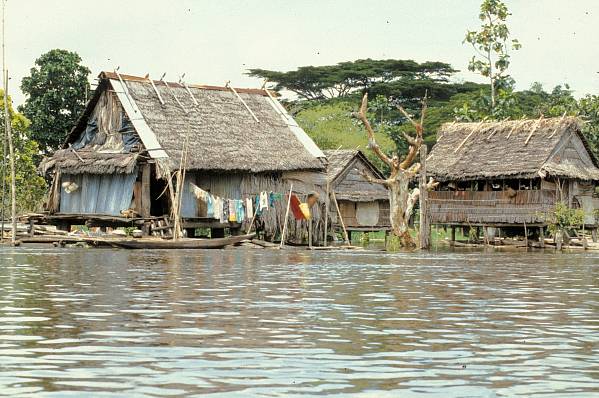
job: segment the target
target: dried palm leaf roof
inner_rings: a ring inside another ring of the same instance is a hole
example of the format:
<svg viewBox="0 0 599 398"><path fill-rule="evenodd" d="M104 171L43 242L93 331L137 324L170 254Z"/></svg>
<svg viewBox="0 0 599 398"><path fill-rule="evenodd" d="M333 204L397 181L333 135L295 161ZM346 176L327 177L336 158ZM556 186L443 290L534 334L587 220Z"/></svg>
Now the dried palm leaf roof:
<svg viewBox="0 0 599 398"><path fill-rule="evenodd" d="M494 178L533 178L545 175L586 180L599 180L599 165L580 129L581 121L574 117L555 118L493 122L467 123L449 123L442 126L438 135L438 139L427 160L427 172L440 181L455 180L470 180ZM561 157L560 152L572 137L580 140L586 152L581 159Z"/></svg>
<svg viewBox="0 0 599 398"><path fill-rule="evenodd" d="M171 168L178 168L187 136L188 142L188 153L185 167L189 170L235 171L261 172L298 170L320 170L324 168L324 161L309 150L313 148L320 152L310 139L264 90L248 89L236 89L239 97L228 87L188 85L159 81L153 81L154 87L150 79L120 74L131 99L139 110L152 133L168 156ZM110 80L115 91L122 90L117 74L104 71L100 76L102 81ZM145 148L152 151L157 148ZM136 115L129 115L133 120Z"/></svg>
<svg viewBox="0 0 599 398"><path fill-rule="evenodd" d="M81 150L75 151L69 148L56 151L52 157L44 158L40 164L40 171L44 174L49 170L53 168L66 174L131 174L134 170L137 162L138 154L134 153L107 153Z"/></svg>

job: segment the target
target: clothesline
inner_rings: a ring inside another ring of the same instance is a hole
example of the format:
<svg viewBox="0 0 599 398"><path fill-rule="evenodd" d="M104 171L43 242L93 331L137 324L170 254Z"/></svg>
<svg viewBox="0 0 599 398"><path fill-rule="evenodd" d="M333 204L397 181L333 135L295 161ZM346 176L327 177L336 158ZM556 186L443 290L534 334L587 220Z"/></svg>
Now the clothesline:
<svg viewBox="0 0 599 398"><path fill-rule="evenodd" d="M213 195L194 184L190 183L194 196L206 205L207 213L206 217L217 219L222 223L231 222L236 222L241 223L245 220L252 220L255 212L259 216L263 212L275 207L275 202L282 200L283 196L281 193L263 191L258 194L248 196L243 199L232 199L222 198L216 195Z"/></svg>

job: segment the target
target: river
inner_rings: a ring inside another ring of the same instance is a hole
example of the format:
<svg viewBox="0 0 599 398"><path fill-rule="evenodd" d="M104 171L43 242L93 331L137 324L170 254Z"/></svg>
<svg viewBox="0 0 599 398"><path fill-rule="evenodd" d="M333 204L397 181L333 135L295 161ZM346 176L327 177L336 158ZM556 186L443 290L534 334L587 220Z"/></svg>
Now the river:
<svg viewBox="0 0 599 398"><path fill-rule="evenodd" d="M310 397L599 397L599 253L556 254L550 253L447 252L386 254L378 252L321 252L238 249L205 251L130 251L106 249L58 249L46 248L0 248L0 395L15 397Z"/></svg>

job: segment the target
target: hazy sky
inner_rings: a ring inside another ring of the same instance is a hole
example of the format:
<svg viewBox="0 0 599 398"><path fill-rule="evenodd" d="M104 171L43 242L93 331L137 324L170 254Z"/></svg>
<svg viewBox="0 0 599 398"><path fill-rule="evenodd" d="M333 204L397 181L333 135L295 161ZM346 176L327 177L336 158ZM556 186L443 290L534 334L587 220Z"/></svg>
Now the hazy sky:
<svg viewBox="0 0 599 398"><path fill-rule="evenodd" d="M54 48L62 48L78 52L95 77L101 70L112 70L119 65L122 73L142 75L148 74L157 79L166 71L168 80L178 80L178 75L185 72L187 82L223 85L229 79L236 86L258 86L262 83L243 74L246 69L254 67L287 71L305 65L322 65L363 58L384 59L389 58L443 61L462 71L458 78L479 81L479 77L467 71L467 63L474 51L462 42L466 29L478 27L477 15L480 0L395 0L391 1L263 0L246 1L220 0L120 0L7 0L7 63L10 71L13 100L18 104L25 99L17 88L40 54ZM570 84L577 94L599 93L599 0L507 0L512 15L508 22L513 36L522 42L523 50L513 53L511 72L519 89L528 88L532 82L539 81L547 88L564 83Z"/></svg>

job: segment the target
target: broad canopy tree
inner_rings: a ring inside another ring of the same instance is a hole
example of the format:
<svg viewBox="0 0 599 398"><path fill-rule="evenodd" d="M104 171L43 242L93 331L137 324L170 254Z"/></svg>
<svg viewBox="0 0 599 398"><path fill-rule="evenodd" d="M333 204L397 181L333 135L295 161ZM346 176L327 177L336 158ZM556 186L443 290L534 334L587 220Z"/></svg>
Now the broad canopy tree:
<svg viewBox="0 0 599 398"><path fill-rule="evenodd" d="M449 64L441 62L430 62L418 63L412 60L401 60L391 59L383 60L361 59L356 61L344 62L333 65L300 67L293 71L283 72L261 69L250 69L247 74L254 77L264 78L275 84L275 91L288 90L296 94L302 100L321 100L346 97L353 93L367 91L376 86L382 88L388 86L391 82L395 84L395 93L399 89L405 92L405 97L414 97L409 93L420 92L420 98L424 92L423 86L447 83L452 75L457 72Z"/></svg>
<svg viewBox="0 0 599 398"><path fill-rule="evenodd" d="M45 153L59 148L68 133L85 107L86 94L89 90L88 76L92 72L86 67L81 64L81 58L77 53L59 49L54 49L40 56L35 62L35 66L30 71L30 76L23 78L20 89L28 96L25 102L19 109L31 122L31 138L39 143L40 149Z"/></svg>

